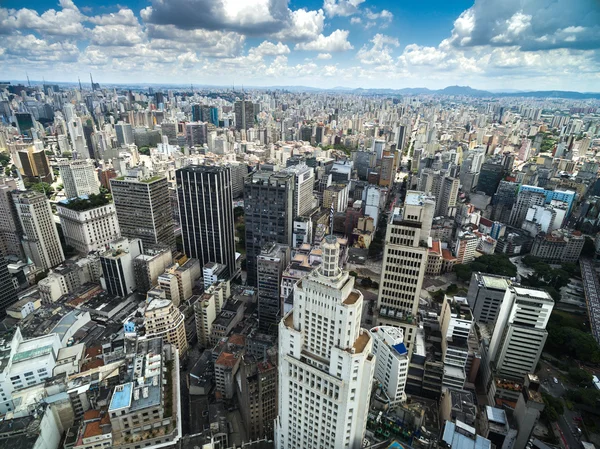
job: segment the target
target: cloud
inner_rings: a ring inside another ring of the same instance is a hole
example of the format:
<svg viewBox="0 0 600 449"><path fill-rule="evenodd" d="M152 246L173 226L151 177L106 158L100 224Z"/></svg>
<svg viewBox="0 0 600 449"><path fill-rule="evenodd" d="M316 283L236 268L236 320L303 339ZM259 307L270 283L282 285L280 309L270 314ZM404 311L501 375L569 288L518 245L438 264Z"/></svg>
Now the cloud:
<svg viewBox="0 0 600 449"><path fill-rule="evenodd" d="M66 38L73 37L80 37L84 35L85 30L82 24L85 17L70 0L64 0L60 2L62 10L58 11L50 9L41 14L31 9L23 8L18 10L12 9L0 8L0 35L9 34L14 31L32 31L47 36L53 36Z"/></svg>
<svg viewBox="0 0 600 449"><path fill-rule="evenodd" d="M566 48L586 50L593 49L600 49L600 8L596 0L532 0L525 2L518 0L505 0L501 2L490 0L476 0L473 6L462 13L454 23L454 27L448 42L457 47L472 47L488 45L494 47L517 46L524 51L533 51Z"/></svg>
<svg viewBox="0 0 600 449"><path fill-rule="evenodd" d="M349 16L357 13L360 5L366 0L324 0L323 8L329 17L340 16Z"/></svg>
<svg viewBox="0 0 600 449"><path fill-rule="evenodd" d="M90 17L86 20L94 24L101 25L119 25L138 26L138 20L131 9L125 8L120 10L116 13L112 13L98 16Z"/></svg>
<svg viewBox="0 0 600 449"><path fill-rule="evenodd" d="M91 43L100 46L117 46L132 47L143 42L144 38L142 29L138 26L122 25L98 25L91 30Z"/></svg>
<svg viewBox="0 0 600 449"><path fill-rule="evenodd" d="M370 47L366 44L358 51L357 56L361 63L369 65L381 65L386 66L393 63L393 56L392 58L393 47L399 47L399 41L395 38L381 34L377 34L369 41L373 44Z"/></svg>
<svg viewBox="0 0 600 449"><path fill-rule="evenodd" d="M273 38L283 40L289 40L297 42L313 40L323 32L325 18L323 10L314 11L314 10L299 9L291 12L290 18L291 24L278 32L272 35Z"/></svg>
<svg viewBox="0 0 600 449"><path fill-rule="evenodd" d="M268 41L264 41L257 47L252 49L251 48L249 52L262 56L273 56L289 54L290 50L288 46L283 44L280 41L276 44Z"/></svg>
<svg viewBox="0 0 600 449"><path fill-rule="evenodd" d="M296 44L295 49L299 50L326 52L340 52L353 49L353 47L348 40L349 32L346 30L337 29L328 36L320 35L314 40L310 42Z"/></svg>
<svg viewBox="0 0 600 449"><path fill-rule="evenodd" d="M365 16L366 16L368 20L377 20L381 19L389 21L393 20L393 15L390 11L386 10L385 9L378 13L374 12L367 8L365 11Z"/></svg>
<svg viewBox="0 0 600 449"><path fill-rule="evenodd" d="M332 55L329 53L320 53L317 55L317 59L324 60L328 60L332 58Z"/></svg>
<svg viewBox="0 0 600 449"><path fill-rule="evenodd" d="M353 24L358 24L362 23L362 19L359 17L353 17L350 19L350 23Z"/></svg>

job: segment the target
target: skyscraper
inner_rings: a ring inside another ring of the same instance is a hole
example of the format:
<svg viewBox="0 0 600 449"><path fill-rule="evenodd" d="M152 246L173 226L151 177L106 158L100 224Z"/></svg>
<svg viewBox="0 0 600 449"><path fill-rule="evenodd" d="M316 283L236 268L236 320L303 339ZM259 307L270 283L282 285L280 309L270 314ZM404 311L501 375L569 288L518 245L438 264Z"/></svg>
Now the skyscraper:
<svg viewBox="0 0 600 449"><path fill-rule="evenodd" d="M275 243L268 243L263 248L257 259L258 312L259 320L259 325L262 331L275 334L278 321L281 316L282 309L280 291L281 277L289 262L289 247L287 246Z"/></svg>
<svg viewBox="0 0 600 449"><path fill-rule="evenodd" d="M46 155L43 149L36 149L33 145L27 149L18 152L19 158L22 168L21 172L26 180L33 183L41 182L52 183L53 179L52 172Z"/></svg>
<svg viewBox="0 0 600 449"><path fill-rule="evenodd" d="M247 130L254 126L254 104L250 101L243 99L235 102L234 108L235 116L235 122L236 130L240 131L242 130Z"/></svg>
<svg viewBox="0 0 600 449"><path fill-rule="evenodd" d="M301 216L311 211L314 207L316 202L313 194L314 186L314 171L312 167L308 167L304 162L296 165L288 167L283 171L294 174L295 180L293 218Z"/></svg>
<svg viewBox="0 0 600 449"><path fill-rule="evenodd" d="M256 261L264 244L271 242L279 243L290 246L292 237L294 210L295 175L284 171L280 172L267 172L259 171L250 175L245 179L244 194L246 237L247 284L257 286L257 265Z"/></svg>
<svg viewBox="0 0 600 449"><path fill-rule="evenodd" d="M108 248L105 252L100 255L100 259L103 275L101 279L102 287L115 296L126 297L136 290L136 285L134 271L134 259L144 252L141 239L135 239L119 238L109 243Z"/></svg>
<svg viewBox="0 0 600 449"><path fill-rule="evenodd" d="M412 352L412 344L416 335L417 324L416 320L420 297L420 293L426 268L428 251L427 242L431 228L435 205L435 199L418 191L407 191L403 207L394 209L387 227L376 315L376 321L378 325L392 325L402 328L404 332L404 342L410 352Z"/></svg>
<svg viewBox="0 0 600 449"><path fill-rule="evenodd" d="M134 138L132 125L128 123L120 122L115 125L115 130L117 138L119 145L129 145L134 143Z"/></svg>
<svg viewBox="0 0 600 449"><path fill-rule="evenodd" d="M185 131L186 131L186 141L189 146L193 146L197 145L201 146L207 143L207 134L208 136L207 128L207 124L204 122L194 122L192 123L187 123Z"/></svg>
<svg viewBox="0 0 600 449"><path fill-rule="evenodd" d="M494 369L497 376L521 382L528 373L534 373L545 343L548 334L546 328L555 302L546 291L514 285L507 289L497 320L489 347L489 361Z"/></svg>
<svg viewBox="0 0 600 449"><path fill-rule="evenodd" d="M22 232L22 243L26 255L40 270L47 270L62 263L65 259L50 204L46 196L41 193L33 191L16 191L11 194L20 221Z"/></svg>
<svg viewBox="0 0 600 449"><path fill-rule="evenodd" d="M110 180L112 193L121 235L128 238L141 238L145 248L160 245L175 249L175 239L167 179L161 176L156 176L144 179L140 170L130 170L126 176Z"/></svg>
<svg viewBox="0 0 600 449"><path fill-rule="evenodd" d="M487 195L490 196L494 195L504 174L504 167L502 164L498 164L491 162L487 162L482 165L476 190L483 192Z"/></svg>
<svg viewBox="0 0 600 449"><path fill-rule="evenodd" d="M72 161L65 161L58 164L65 191L67 198L78 197L82 195L99 194L99 185L93 162L90 160L74 160Z"/></svg>
<svg viewBox="0 0 600 449"><path fill-rule="evenodd" d="M18 297L12 279L7 267L8 262L4 257L0 256L0 318L4 318L6 315L6 309L11 305L18 301Z"/></svg>
<svg viewBox="0 0 600 449"><path fill-rule="evenodd" d="M294 286L294 307L279 324L279 360L278 405L279 415L275 423L275 439L277 448L361 449L365 432L375 361L371 351L373 343L371 335L360 327L363 305L363 296L354 286L354 278L339 268L339 245L336 237L330 235L322 242L323 264Z"/></svg>
<svg viewBox="0 0 600 449"><path fill-rule="evenodd" d="M17 180L10 178L0 177L0 255L5 255L12 254L22 258L23 252L21 244L21 235L20 222L13 204L11 192L17 189Z"/></svg>
<svg viewBox="0 0 600 449"><path fill-rule="evenodd" d="M227 166L201 166L191 165L176 171L177 190L184 252L190 257L199 259L202 268L209 262L215 262L226 266L227 270L222 277L227 278L233 275L236 269L235 260L235 246L234 223L231 172L231 168Z"/></svg>
<svg viewBox="0 0 600 449"><path fill-rule="evenodd" d="M373 338L373 353L376 357L375 378L380 382L383 389L390 400L390 406L393 407L406 401L406 396L405 389L408 375L409 363L409 358L408 351L404 343L403 330L392 326L381 326L373 328L370 332Z"/></svg>

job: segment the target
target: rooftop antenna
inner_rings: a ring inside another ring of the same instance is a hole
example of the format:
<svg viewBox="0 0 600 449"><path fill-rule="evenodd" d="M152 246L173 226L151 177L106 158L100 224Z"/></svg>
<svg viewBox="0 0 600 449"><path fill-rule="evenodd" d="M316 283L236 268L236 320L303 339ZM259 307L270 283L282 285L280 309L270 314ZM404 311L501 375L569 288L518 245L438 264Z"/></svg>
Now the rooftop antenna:
<svg viewBox="0 0 600 449"><path fill-rule="evenodd" d="M92 90L93 91L95 90L94 86L93 77L92 79L92 75L90 72L90 78Z"/></svg>
<svg viewBox="0 0 600 449"><path fill-rule="evenodd" d="M27 82L28 80L28 86L31 87L31 85L29 77L26 71Z"/></svg>
<svg viewBox="0 0 600 449"><path fill-rule="evenodd" d="M78 77L80 91L82 91L82 87L80 77Z"/></svg>

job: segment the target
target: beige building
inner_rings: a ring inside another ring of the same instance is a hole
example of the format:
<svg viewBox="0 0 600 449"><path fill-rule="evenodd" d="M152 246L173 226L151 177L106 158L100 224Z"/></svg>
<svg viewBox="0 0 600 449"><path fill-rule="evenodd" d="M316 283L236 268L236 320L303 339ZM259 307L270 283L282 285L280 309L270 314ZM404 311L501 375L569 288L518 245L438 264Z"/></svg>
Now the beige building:
<svg viewBox="0 0 600 449"><path fill-rule="evenodd" d="M144 324L148 338L162 337L166 343L170 344L177 348L181 357L187 352L188 346L185 328L185 318L182 312L169 299L156 298L151 301L146 308L144 315Z"/></svg>
<svg viewBox="0 0 600 449"><path fill-rule="evenodd" d="M226 299L231 295L229 281L223 281L213 285L202 295L198 297L194 303L194 311L198 342L200 346L205 348L210 346L212 326L217 316L220 312Z"/></svg>
<svg viewBox="0 0 600 449"><path fill-rule="evenodd" d="M408 191L402 208L395 208L387 227L384 254L375 321L376 325L390 325L402 328L404 332L404 342L411 354L416 334L417 324L416 320L422 284L426 270L429 249L427 243L429 237L435 205L435 199L420 191Z"/></svg>
<svg viewBox="0 0 600 449"><path fill-rule="evenodd" d="M77 160L64 161L57 164L59 169L65 192L67 198L78 197L84 195L99 194L99 184L93 161L88 159L79 159Z"/></svg>

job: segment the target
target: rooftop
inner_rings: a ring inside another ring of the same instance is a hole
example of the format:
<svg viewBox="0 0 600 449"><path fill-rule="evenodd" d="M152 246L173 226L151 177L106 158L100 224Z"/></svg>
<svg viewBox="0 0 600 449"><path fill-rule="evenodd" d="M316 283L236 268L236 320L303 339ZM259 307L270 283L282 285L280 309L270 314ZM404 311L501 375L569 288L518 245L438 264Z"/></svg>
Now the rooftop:
<svg viewBox="0 0 600 449"><path fill-rule="evenodd" d="M109 411L113 411L128 407L131 405L131 399L133 387L133 383L130 382L125 384L119 385L115 387L111 401L109 407Z"/></svg>
<svg viewBox="0 0 600 449"><path fill-rule="evenodd" d="M361 295L358 291L352 291L344 301L343 304L349 305L353 305L354 304L360 299Z"/></svg>
<svg viewBox="0 0 600 449"><path fill-rule="evenodd" d="M358 337L354 343L353 348L355 351L355 353L362 353L370 340L370 335L367 331L360 329L362 330L362 332Z"/></svg>
<svg viewBox="0 0 600 449"><path fill-rule="evenodd" d="M484 285L487 288L498 290L506 290L510 285L506 278L486 275L482 275L481 278Z"/></svg>

